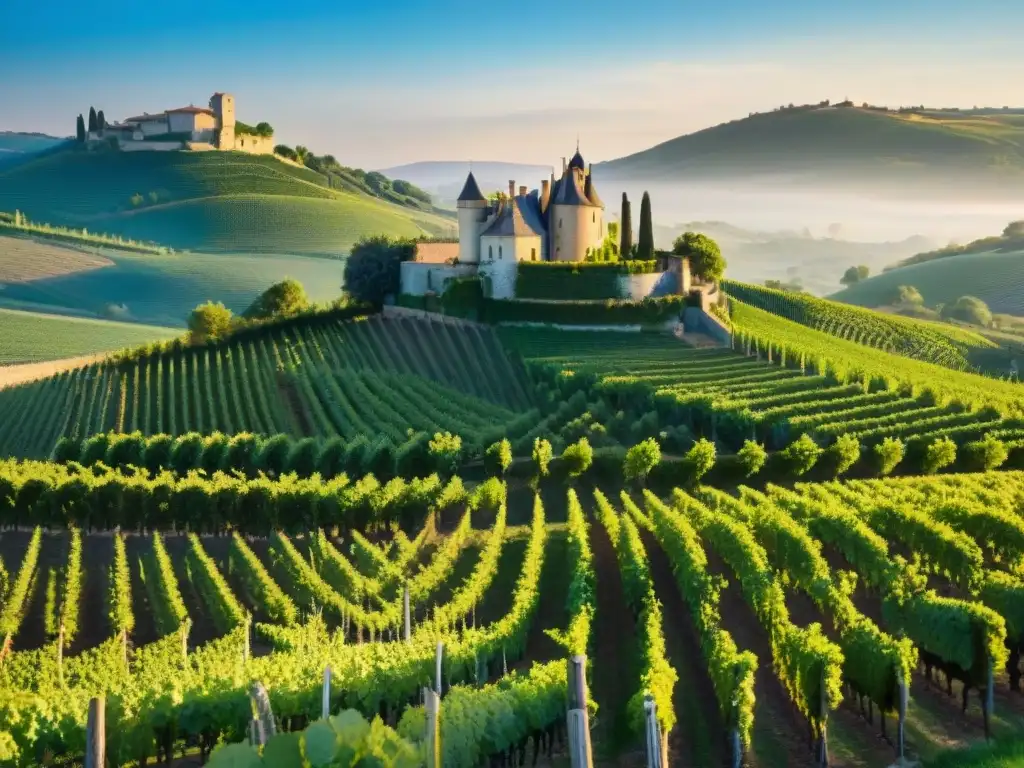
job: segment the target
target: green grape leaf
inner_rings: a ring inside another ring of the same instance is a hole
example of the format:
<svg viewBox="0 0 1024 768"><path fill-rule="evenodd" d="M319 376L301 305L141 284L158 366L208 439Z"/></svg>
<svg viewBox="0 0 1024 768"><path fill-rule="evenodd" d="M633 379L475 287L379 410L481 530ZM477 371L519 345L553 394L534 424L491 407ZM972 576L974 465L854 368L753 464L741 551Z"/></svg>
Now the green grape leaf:
<svg viewBox="0 0 1024 768"><path fill-rule="evenodd" d="M265 765L275 768L303 768L301 733L279 733L270 738L263 750L263 760Z"/></svg>
<svg viewBox="0 0 1024 768"><path fill-rule="evenodd" d="M215 750L207 764L208 768L261 768L265 764L253 746L243 743L227 745Z"/></svg>
<svg viewBox="0 0 1024 768"><path fill-rule="evenodd" d="M346 743L357 743L363 740L370 731L370 726L358 711L351 708L329 718L330 724Z"/></svg>
<svg viewBox="0 0 1024 768"><path fill-rule="evenodd" d="M304 756L314 768L330 765L339 751L340 745L338 735L334 728L327 721L318 721L307 727L302 738Z"/></svg>

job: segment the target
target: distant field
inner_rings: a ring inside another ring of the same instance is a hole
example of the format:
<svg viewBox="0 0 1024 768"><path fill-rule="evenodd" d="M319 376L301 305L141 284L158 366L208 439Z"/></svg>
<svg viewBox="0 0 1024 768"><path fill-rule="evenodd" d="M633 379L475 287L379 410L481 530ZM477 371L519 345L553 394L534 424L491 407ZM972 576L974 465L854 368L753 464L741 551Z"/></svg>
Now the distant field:
<svg viewBox="0 0 1024 768"><path fill-rule="evenodd" d="M136 346L150 341L168 339L180 334L180 329L175 329L109 321L63 317L0 309L0 365L51 360L117 350L129 346Z"/></svg>
<svg viewBox="0 0 1024 768"><path fill-rule="evenodd" d="M87 253L75 249L27 239L0 236L0 283L22 282L71 274L111 266L113 262L99 255Z"/></svg>
<svg viewBox="0 0 1024 768"><path fill-rule="evenodd" d="M175 248L298 253L345 254L360 235L382 233L394 235L440 234L455 226L453 220L370 197L327 188L327 179L317 172L269 157L230 152L157 152L135 153L66 151L39 158L0 173L0 211L22 210L33 220L158 242Z"/></svg>
<svg viewBox="0 0 1024 768"><path fill-rule="evenodd" d="M394 236L413 237L425 234L441 235L451 223L435 216L356 195L339 193L335 199L262 195L238 195L189 201L96 218L91 225L95 229L118 233L127 237L158 242L179 249L190 249L308 254L345 254L360 237L384 233Z"/></svg>
<svg viewBox="0 0 1024 768"><path fill-rule="evenodd" d="M29 282L8 284L0 292L0 305L16 306L27 301L35 307L53 307L56 313L66 310L103 315L111 305L124 305L128 308L122 319L157 325L183 327L189 312L197 305L208 300L220 301L236 312L243 311L261 291L288 276L302 282L313 301L326 301L340 296L343 277L343 261L295 256L178 253L163 255L149 255L101 249L99 251L113 266Z"/></svg>
<svg viewBox="0 0 1024 768"><path fill-rule="evenodd" d="M914 286L919 290L928 306L951 302L964 295L975 296L987 302L993 312L1020 315L1024 315L1024 251L1010 252L995 252L948 257L906 267L880 274L831 296L835 300L870 307L882 306L891 302L890 295L901 285Z"/></svg>

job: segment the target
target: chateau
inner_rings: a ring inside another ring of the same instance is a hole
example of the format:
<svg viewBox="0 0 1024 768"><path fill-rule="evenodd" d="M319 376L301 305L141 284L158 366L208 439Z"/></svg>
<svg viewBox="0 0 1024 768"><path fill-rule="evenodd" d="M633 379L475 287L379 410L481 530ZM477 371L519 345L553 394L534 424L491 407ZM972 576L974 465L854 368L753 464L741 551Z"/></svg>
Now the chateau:
<svg viewBox="0 0 1024 768"><path fill-rule="evenodd" d="M235 115L235 100L231 94L217 92L211 97L207 109L193 105L171 109L155 114L146 113L125 119L119 123L107 124L97 131L88 133L88 141L114 141L123 151L230 150L248 152L254 154L272 154L274 143L272 135L256 135L246 126L238 125Z"/></svg>
<svg viewBox="0 0 1024 768"><path fill-rule="evenodd" d="M484 197L471 170L457 202L459 237L458 260L460 264L512 261L583 261L590 250L599 248L605 239L604 206L594 185L590 171L578 149L567 164L563 156L561 177L542 181L540 189L527 193L527 186L519 186L517 195L515 181L510 181L508 194L490 202Z"/></svg>

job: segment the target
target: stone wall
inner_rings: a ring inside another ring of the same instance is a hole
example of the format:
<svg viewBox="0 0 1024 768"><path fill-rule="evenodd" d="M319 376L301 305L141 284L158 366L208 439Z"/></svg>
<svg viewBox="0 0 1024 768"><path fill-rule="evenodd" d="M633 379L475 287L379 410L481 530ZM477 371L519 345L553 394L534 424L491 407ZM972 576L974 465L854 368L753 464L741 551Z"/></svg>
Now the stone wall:
<svg viewBox="0 0 1024 768"><path fill-rule="evenodd" d="M470 276L476 274L476 265L450 265L412 262L410 261L400 264L400 289L403 294L422 296L429 292L443 293L445 282L453 278Z"/></svg>
<svg viewBox="0 0 1024 768"><path fill-rule="evenodd" d="M234 150L253 154L272 154L274 146L274 138L235 133L235 137Z"/></svg>
<svg viewBox="0 0 1024 768"><path fill-rule="evenodd" d="M484 262L480 264L479 273L484 280L484 295L489 298L500 299L510 299L515 297L515 289L518 266L516 262Z"/></svg>
<svg viewBox="0 0 1024 768"><path fill-rule="evenodd" d="M712 338L724 346L731 346L731 334L724 324L711 314L696 307L687 307L684 312L683 323L686 331L702 333Z"/></svg>
<svg viewBox="0 0 1024 768"><path fill-rule="evenodd" d="M184 146L183 142L138 141L120 142L120 147L121 151L135 152L144 151L178 151L182 150Z"/></svg>
<svg viewBox="0 0 1024 768"><path fill-rule="evenodd" d="M656 273L618 276L619 298L637 301L650 297L656 297L677 294L679 274L671 271Z"/></svg>

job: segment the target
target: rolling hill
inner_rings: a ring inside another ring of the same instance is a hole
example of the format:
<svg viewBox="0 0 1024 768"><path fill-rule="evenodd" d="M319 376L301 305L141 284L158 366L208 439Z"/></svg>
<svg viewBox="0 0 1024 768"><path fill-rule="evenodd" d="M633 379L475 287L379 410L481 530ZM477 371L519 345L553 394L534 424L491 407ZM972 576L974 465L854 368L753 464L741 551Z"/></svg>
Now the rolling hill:
<svg viewBox="0 0 1024 768"><path fill-rule="evenodd" d="M1024 250L1002 251L993 250L981 253L971 253L941 258L888 271L858 283L831 296L835 300L868 307L877 307L891 304L893 295L900 285L917 287L927 306L951 302L964 295L976 296L986 302L994 313L1024 315Z"/></svg>
<svg viewBox="0 0 1024 768"><path fill-rule="evenodd" d="M485 193L492 190L505 190L510 179L527 186L531 189L538 187L541 180L548 177L553 169L549 166L502 162L432 161L424 161L383 169L379 172L390 178L406 180L434 194L442 201L454 201L458 196L471 168L481 188Z"/></svg>
<svg viewBox="0 0 1024 768"><path fill-rule="evenodd" d="M0 211L22 210L30 219L153 241L178 249L328 255L343 256L360 236L384 233L400 236L448 234L454 221L418 208L401 206L355 192L330 188L328 178L310 169L269 156L254 156L233 152L159 153L86 152L76 148L43 156L0 172Z"/></svg>
<svg viewBox="0 0 1024 768"><path fill-rule="evenodd" d="M839 107L799 107L754 115L676 138L638 153L595 165L594 172L599 179L639 179L663 182L761 176L783 183L801 181L833 185L900 184L930 180L946 190L965 194L960 184L966 179L983 180L988 188L1008 192L1024 182L1024 116L1016 111L890 112L869 108Z"/></svg>
<svg viewBox="0 0 1024 768"><path fill-rule="evenodd" d="M0 136L0 170L12 167L25 162L37 155L57 149L67 144L68 139L60 138L38 133L22 133L1 131Z"/></svg>
<svg viewBox="0 0 1024 768"><path fill-rule="evenodd" d="M220 301L237 313L245 309L259 293L287 276L302 282L312 301L329 301L341 294L342 264L334 259L264 254L228 253L208 254L185 252L151 254L88 246L74 247L22 238L0 237L0 306L62 314L109 318L163 326L183 327L190 310L207 300Z"/></svg>

